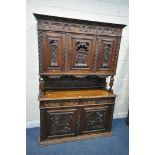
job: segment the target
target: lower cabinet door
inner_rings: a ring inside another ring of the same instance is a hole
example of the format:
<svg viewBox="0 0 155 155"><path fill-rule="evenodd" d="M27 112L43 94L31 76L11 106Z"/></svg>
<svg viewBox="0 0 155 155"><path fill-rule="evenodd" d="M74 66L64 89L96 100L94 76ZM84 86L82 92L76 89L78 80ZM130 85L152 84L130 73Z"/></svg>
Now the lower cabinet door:
<svg viewBox="0 0 155 155"><path fill-rule="evenodd" d="M77 130L76 124L78 116L78 109L74 108L76 109L59 109L55 110L51 109L41 109L41 140L56 138L65 137L75 136L76 135L78 131Z"/></svg>
<svg viewBox="0 0 155 155"><path fill-rule="evenodd" d="M111 106L107 105L102 105L100 106L89 106L82 108L82 114L81 112L82 116L81 127L82 131L81 129L82 134L92 132L100 132L109 131L110 126L111 122L111 113L112 111Z"/></svg>

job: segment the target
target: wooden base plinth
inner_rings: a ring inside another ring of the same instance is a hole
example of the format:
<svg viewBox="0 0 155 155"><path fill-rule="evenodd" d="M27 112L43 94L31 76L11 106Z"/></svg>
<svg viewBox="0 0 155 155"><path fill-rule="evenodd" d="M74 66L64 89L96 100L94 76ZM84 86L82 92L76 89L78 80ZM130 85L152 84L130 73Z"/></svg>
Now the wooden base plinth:
<svg viewBox="0 0 155 155"><path fill-rule="evenodd" d="M67 137L63 138L59 139L61 138L57 139L51 139L53 140L49 139L50 140L47 139L43 141L40 141L40 137L39 140L39 145L45 145L54 144L58 144L66 142L76 141L90 139L95 138L99 138L107 136L112 136L112 132L105 132L103 133L92 134L88 135L90 134L84 135L83 135L72 137Z"/></svg>

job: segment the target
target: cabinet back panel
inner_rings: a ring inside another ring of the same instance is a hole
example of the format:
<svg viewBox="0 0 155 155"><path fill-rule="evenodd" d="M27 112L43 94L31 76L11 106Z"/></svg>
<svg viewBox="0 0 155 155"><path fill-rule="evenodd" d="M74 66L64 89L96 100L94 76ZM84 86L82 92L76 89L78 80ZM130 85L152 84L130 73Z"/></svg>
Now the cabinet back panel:
<svg viewBox="0 0 155 155"><path fill-rule="evenodd" d="M77 78L73 76L64 76L58 79L59 78L52 78L46 77L45 80L45 89L48 90L53 89L51 90L63 89L61 88L66 89L75 89L79 88L77 89L83 88L81 89L86 88L84 89L93 88L102 88L102 87L104 88L106 84L106 79L104 78L100 78L96 76L89 76L81 78Z"/></svg>

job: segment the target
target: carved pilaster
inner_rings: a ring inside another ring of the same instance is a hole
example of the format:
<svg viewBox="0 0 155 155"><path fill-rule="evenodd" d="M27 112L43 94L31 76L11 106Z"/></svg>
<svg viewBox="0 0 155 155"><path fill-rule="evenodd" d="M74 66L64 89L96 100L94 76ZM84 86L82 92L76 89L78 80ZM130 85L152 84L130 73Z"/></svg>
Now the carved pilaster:
<svg viewBox="0 0 155 155"><path fill-rule="evenodd" d="M100 40L98 36L96 38L96 43L95 56L94 65L94 69L92 70L96 71L97 64L98 58L98 54L99 50Z"/></svg>
<svg viewBox="0 0 155 155"><path fill-rule="evenodd" d="M69 35L67 33L65 36L65 69L68 70L69 68Z"/></svg>
<svg viewBox="0 0 155 155"><path fill-rule="evenodd" d="M109 87L110 85L109 92L112 93L113 93L113 89L112 89L114 81L114 76L112 75L110 79Z"/></svg>
<svg viewBox="0 0 155 155"><path fill-rule="evenodd" d="M121 38L117 38L116 52L115 54L114 65L114 69L113 69L116 73L117 64L119 53L120 46Z"/></svg>
<svg viewBox="0 0 155 155"><path fill-rule="evenodd" d="M39 54L39 72L43 72L43 31L39 30L38 31L38 40Z"/></svg>

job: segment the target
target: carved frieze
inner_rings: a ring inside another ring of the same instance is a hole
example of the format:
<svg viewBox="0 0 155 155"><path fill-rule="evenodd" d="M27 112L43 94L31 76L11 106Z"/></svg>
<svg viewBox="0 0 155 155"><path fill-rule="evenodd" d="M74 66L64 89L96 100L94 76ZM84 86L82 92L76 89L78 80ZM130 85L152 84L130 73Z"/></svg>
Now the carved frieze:
<svg viewBox="0 0 155 155"><path fill-rule="evenodd" d="M46 30L59 31L71 32L82 33L86 33L103 35L120 36L121 36L122 32L122 29L120 28L116 28L101 26L92 26L84 24L70 23L57 21L43 20L39 19L41 20L38 20L38 29Z"/></svg>

